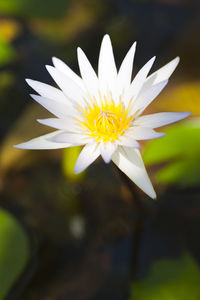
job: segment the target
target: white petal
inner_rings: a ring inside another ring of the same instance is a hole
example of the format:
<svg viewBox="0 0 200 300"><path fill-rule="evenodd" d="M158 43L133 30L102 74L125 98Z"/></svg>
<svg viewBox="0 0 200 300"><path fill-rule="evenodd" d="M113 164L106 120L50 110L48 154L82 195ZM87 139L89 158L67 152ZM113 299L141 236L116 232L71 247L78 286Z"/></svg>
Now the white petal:
<svg viewBox="0 0 200 300"><path fill-rule="evenodd" d="M100 145L101 157L102 155L102 157L105 162L105 163L109 163L110 162L115 151L117 146L115 145L117 144L109 142L103 143L103 141Z"/></svg>
<svg viewBox="0 0 200 300"><path fill-rule="evenodd" d="M61 119L59 118L49 118L45 119L37 119L38 122L44 125L52 127L57 129L70 131L71 132L80 132L81 130L81 129L78 125L76 121L72 118Z"/></svg>
<svg viewBox="0 0 200 300"><path fill-rule="evenodd" d="M47 69L50 74L54 80L57 84L63 91L72 101L73 102L82 102L85 95L84 91L69 77L67 76L63 73L59 71L55 68L51 66L46 66Z"/></svg>
<svg viewBox="0 0 200 300"><path fill-rule="evenodd" d="M138 111L140 112L137 114L141 114L150 103L157 97L167 84L168 82L168 80L167 80L154 85L153 85L147 89L141 92L137 99L136 100L132 102L132 105L130 109L130 114L134 114Z"/></svg>
<svg viewBox="0 0 200 300"><path fill-rule="evenodd" d="M75 110L71 105L63 104L63 103L52 100L50 100L41 96L37 95L35 95L31 94L30 96L37 102L47 109L50 112L56 116L61 118L65 118L66 117L75 115Z"/></svg>
<svg viewBox="0 0 200 300"><path fill-rule="evenodd" d="M66 103L68 99L66 97L62 91L56 88L44 83L37 81L29 79L26 79L26 81L28 84L30 86L38 93L42 96L49 99L52 99L59 102Z"/></svg>
<svg viewBox="0 0 200 300"><path fill-rule="evenodd" d="M76 162L74 171L75 173L79 173L83 171L85 169L92 163L95 161L100 154L100 150L98 145L95 143L91 143L93 144L88 144L84 147L79 155L79 156Z"/></svg>
<svg viewBox="0 0 200 300"><path fill-rule="evenodd" d="M113 52L111 41L109 36L106 34L103 38L100 50L98 68L98 76L100 85L100 89L103 94L107 96L107 92L115 93L116 89L115 90L116 85L117 71L115 62Z"/></svg>
<svg viewBox="0 0 200 300"><path fill-rule="evenodd" d="M151 75L147 77L146 81L145 81L141 92L145 92L144 91L149 89L151 86L159 83L163 81L168 80L171 75L174 71L178 64L181 58L177 57L170 62L155 72L151 74ZM140 96L140 95L141 94L137 95Z"/></svg>
<svg viewBox="0 0 200 300"><path fill-rule="evenodd" d="M55 136L53 139L54 142L63 143L69 143L73 145L84 145L88 143L90 143L94 140L92 138L83 134L79 133L64 132Z"/></svg>
<svg viewBox="0 0 200 300"><path fill-rule="evenodd" d="M169 79L169 78L176 68L181 58L177 57L170 62L155 72L150 75L147 79L145 83L146 86L148 82L148 81L153 78L155 78L153 84L156 84L162 81Z"/></svg>
<svg viewBox="0 0 200 300"><path fill-rule="evenodd" d="M156 195L145 168L139 150L135 149L127 148L123 147L119 147L119 151L116 151L112 159L114 163L118 166L120 170L126 174L134 183L148 195L155 200L156 196Z"/></svg>
<svg viewBox="0 0 200 300"><path fill-rule="evenodd" d="M138 142L131 136L127 134L125 134L119 138L118 144L123 146L135 148L139 148L140 146Z"/></svg>
<svg viewBox="0 0 200 300"><path fill-rule="evenodd" d="M162 113L157 113L143 116L139 117L134 121L134 125L146 127L156 128L181 120L189 116L190 114L190 112L160 112Z"/></svg>
<svg viewBox="0 0 200 300"><path fill-rule="evenodd" d="M127 91L124 96L124 100L126 104L132 99L134 100L137 96L141 89L152 66L155 60L155 57L153 57L144 65L136 75L131 84L129 89Z"/></svg>
<svg viewBox="0 0 200 300"><path fill-rule="evenodd" d="M84 89L84 85L82 79L68 66L62 61L59 59L55 57L53 57L52 60L55 67L61 72L65 74L73 80L76 84L80 86L80 88Z"/></svg>
<svg viewBox="0 0 200 300"><path fill-rule="evenodd" d="M154 139L162 137L166 134L154 131L152 128L144 127L138 127L134 126L133 128L129 129L128 134L129 132L129 136L130 136L134 139L139 140L143 140Z"/></svg>
<svg viewBox="0 0 200 300"><path fill-rule="evenodd" d="M55 149L64 148L72 146L71 144L67 143L57 143L52 141L52 138L61 132L62 131L57 131L50 133L28 141L28 142L23 143L16 145L14 145L15 148L22 149L30 149L34 150L45 149Z"/></svg>
<svg viewBox="0 0 200 300"><path fill-rule="evenodd" d="M130 85L132 74L133 63L136 47L136 42L135 42L130 49L126 55L120 67L117 77L117 87L119 91L119 95Z"/></svg>
<svg viewBox="0 0 200 300"><path fill-rule="evenodd" d="M78 48L77 51L78 56L78 60L80 71L82 77L87 90L88 91L90 95L97 97L98 93L98 79L96 74L89 61L84 53L81 48Z"/></svg>

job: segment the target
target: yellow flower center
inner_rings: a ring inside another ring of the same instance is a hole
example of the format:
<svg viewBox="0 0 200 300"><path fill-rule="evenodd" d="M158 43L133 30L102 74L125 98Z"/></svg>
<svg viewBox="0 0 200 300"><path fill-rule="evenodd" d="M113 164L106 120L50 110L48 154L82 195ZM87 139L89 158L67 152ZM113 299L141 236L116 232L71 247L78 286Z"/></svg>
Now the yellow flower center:
<svg viewBox="0 0 200 300"><path fill-rule="evenodd" d="M83 119L83 121L78 120L85 132L89 136L95 138L96 142L102 142L100 141L106 142L110 141L112 142L116 140L125 133L127 129L131 126L131 122L135 116L128 116L129 106L126 110L121 100L117 104L112 100L102 102L100 106L95 99L92 105L88 105L85 109L80 108Z"/></svg>

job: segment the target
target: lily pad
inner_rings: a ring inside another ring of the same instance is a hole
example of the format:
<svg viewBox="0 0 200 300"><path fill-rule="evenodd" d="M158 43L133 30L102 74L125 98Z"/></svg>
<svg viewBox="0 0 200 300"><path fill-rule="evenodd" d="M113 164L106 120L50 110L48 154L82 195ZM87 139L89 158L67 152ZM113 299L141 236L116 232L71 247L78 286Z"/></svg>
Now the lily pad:
<svg viewBox="0 0 200 300"><path fill-rule="evenodd" d="M200 181L200 163L199 165L200 157L200 118L196 118L171 126L165 130L166 134L164 138L152 141L149 143L147 145L144 152L144 159L145 163L149 165L156 164L165 164L165 167L161 168L162 169L156 173L156 178L159 182L170 183L174 183L187 184L189 185L194 184L198 184Z"/></svg>
<svg viewBox="0 0 200 300"><path fill-rule="evenodd" d="M30 256L29 241L27 236L25 232L20 224L10 213L5 210L1 208L0 211L0 299L4 299L16 281L22 273L26 266Z"/></svg>
<svg viewBox="0 0 200 300"><path fill-rule="evenodd" d="M198 300L200 293L200 287L199 283L200 279L200 271L194 259L190 255L186 253L181 258L172 260L173 259L164 259L157 262L153 265L149 273L146 278L140 281L133 284L132 288L132 292L131 296L129 300L135 300L133 299L142 300L189 300Z"/></svg>

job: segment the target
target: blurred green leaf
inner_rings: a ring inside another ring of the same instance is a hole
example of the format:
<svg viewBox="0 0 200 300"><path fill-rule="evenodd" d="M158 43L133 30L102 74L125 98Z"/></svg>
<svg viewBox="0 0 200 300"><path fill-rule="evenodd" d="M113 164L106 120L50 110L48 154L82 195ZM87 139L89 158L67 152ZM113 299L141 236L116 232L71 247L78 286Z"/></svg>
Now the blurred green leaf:
<svg viewBox="0 0 200 300"><path fill-rule="evenodd" d="M11 44L7 42L2 39L0 39L0 66L1 66L12 61L15 57L15 51Z"/></svg>
<svg viewBox="0 0 200 300"><path fill-rule="evenodd" d="M1 91L8 88L13 85L14 81L15 81L15 77L13 73L9 71L0 71L0 89Z"/></svg>
<svg viewBox="0 0 200 300"><path fill-rule="evenodd" d="M0 12L9 15L29 16L34 17L62 17L65 12L68 6L69 2L69 0L57 0L56 2L53 0L42 0L44 1L38 0L1 0L0 3Z"/></svg>
<svg viewBox="0 0 200 300"><path fill-rule="evenodd" d="M200 118L195 118L197 119L190 120L171 126L166 131L165 129L166 135L164 138L152 141L145 146L144 156L144 160L146 164L168 163L164 168L156 174L157 181L169 183L176 182L183 184L195 184L200 182L200 163L199 165L200 157Z"/></svg>
<svg viewBox="0 0 200 300"><path fill-rule="evenodd" d="M80 153L81 149L80 145L76 147L72 147L64 149L63 155L62 166L63 172L67 178L73 181L80 181L83 177L85 173L86 172L82 172L78 174L76 174L74 173L74 169L76 161Z"/></svg>
<svg viewBox="0 0 200 300"><path fill-rule="evenodd" d="M192 257L188 254L185 254L179 259L176 260L166 259L155 262L146 278L140 281L133 284L131 296L129 300L189 300L198 300L200 293L200 271L197 265Z"/></svg>
<svg viewBox="0 0 200 300"><path fill-rule="evenodd" d="M22 227L14 217L4 209L0 209L0 299L4 299L10 289L19 277L24 269L29 259L29 243L28 238Z"/></svg>

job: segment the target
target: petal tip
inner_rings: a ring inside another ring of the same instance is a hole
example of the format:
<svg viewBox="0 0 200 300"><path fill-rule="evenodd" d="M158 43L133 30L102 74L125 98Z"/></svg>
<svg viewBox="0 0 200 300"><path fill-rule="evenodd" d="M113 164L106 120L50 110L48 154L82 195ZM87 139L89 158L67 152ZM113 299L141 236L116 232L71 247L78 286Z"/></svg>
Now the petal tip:
<svg viewBox="0 0 200 300"><path fill-rule="evenodd" d="M82 172L83 171L76 163L74 169L74 174L78 174Z"/></svg>
<svg viewBox="0 0 200 300"><path fill-rule="evenodd" d="M153 187L152 187L151 191L146 192L148 191L144 191L151 199L156 200L157 200L157 196L155 191Z"/></svg>
<svg viewBox="0 0 200 300"><path fill-rule="evenodd" d="M178 56L174 58L171 62L173 66L173 72L175 70L178 65L180 61L180 57ZM169 63L170 65L170 62Z"/></svg>
<svg viewBox="0 0 200 300"><path fill-rule="evenodd" d="M109 164L112 158L109 158L109 159L101 155L101 156L103 160L106 164Z"/></svg>
<svg viewBox="0 0 200 300"><path fill-rule="evenodd" d="M192 113L192 111L183 112L185 113L185 116L182 118L185 118L191 115Z"/></svg>
<svg viewBox="0 0 200 300"><path fill-rule="evenodd" d="M110 39L110 38L109 34L106 33L103 37L103 39Z"/></svg>
<svg viewBox="0 0 200 300"><path fill-rule="evenodd" d="M162 138L162 137L166 136L166 133L160 133L159 131L158 135L159 134L158 138Z"/></svg>
<svg viewBox="0 0 200 300"><path fill-rule="evenodd" d="M20 144L16 144L18 145L13 145L13 148L17 149L21 149L20 146Z"/></svg>
<svg viewBox="0 0 200 300"><path fill-rule="evenodd" d="M38 100L41 96L34 94L29 94L32 99L36 101L38 101Z"/></svg>
<svg viewBox="0 0 200 300"><path fill-rule="evenodd" d="M76 168L75 166L74 170L74 174L79 174L80 173Z"/></svg>
<svg viewBox="0 0 200 300"><path fill-rule="evenodd" d="M109 35L110 34L105 34L103 37L102 41L102 45L106 43L107 45L107 43L111 44L111 39Z"/></svg>
<svg viewBox="0 0 200 300"><path fill-rule="evenodd" d="M30 86L32 87L32 82L33 84L34 80L27 78L25 78L25 82Z"/></svg>
<svg viewBox="0 0 200 300"><path fill-rule="evenodd" d="M79 47L77 47L77 55L79 60L83 58L82 57L84 56L84 54L83 50Z"/></svg>
<svg viewBox="0 0 200 300"><path fill-rule="evenodd" d="M55 67L55 64L58 59L57 57L53 56L52 59L52 61Z"/></svg>
<svg viewBox="0 0 200 300"><path fill-rule="evenodd" d="M26 148L25 144L27 143L19 143L21 144L13 145L13 148L18 149L25 149L29 150L29 148Z"/></svg>
<svg viewBox="0 0 200 300"><path fill-rule="evenodd" d="M178 56L176 58L175 56L174 62L175 60L178 64L180 61L180 57Z"/></svg>
<svg viewBox="0 0 200 300"><path fill-rule="evenodd" d="M50 71L54 70L54 67L50 65L45 65L46 68L48 72L52 72Z"/></svg>
<svg viewBox="0 0 200 300"><path fill-rule="evenodd" d="M153 61L154 62L156 58L156 56L153 56L150 61Z"/></svg>
<svg viewBox="0 0 200 300"><path fill-rule="evenodd" d="M37 122L43 125L46 125L42 123L44 123L44 119L36 119Z"/></svg>

